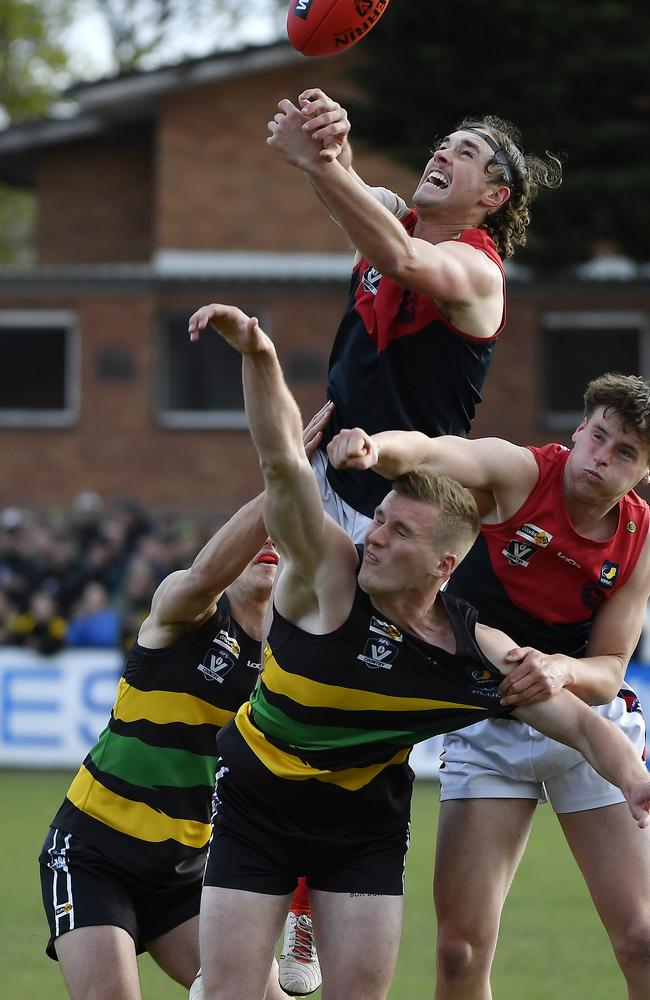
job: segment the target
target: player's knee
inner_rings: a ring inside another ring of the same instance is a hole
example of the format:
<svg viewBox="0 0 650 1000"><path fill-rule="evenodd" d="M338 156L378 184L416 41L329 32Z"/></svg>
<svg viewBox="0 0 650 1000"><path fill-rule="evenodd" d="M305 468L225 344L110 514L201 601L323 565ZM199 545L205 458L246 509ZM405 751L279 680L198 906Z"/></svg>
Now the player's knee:
<svg viewBox="0 0 650 1000"><path fill-rule="evenodd" d="M493 951L488 942L480 937L473 941L468 935L439 932L437 954L438 975L447 981L451 981L472 978L489 973Z"/></svg>
<svg viewBox="0 0 650 1000"><path fill-rule="evenodd" d="M650 971L650 918L645 915L638 915L630 920L622 931L620 935L614 937L612 942L618 961L623 969L645 967Z"/></svg>

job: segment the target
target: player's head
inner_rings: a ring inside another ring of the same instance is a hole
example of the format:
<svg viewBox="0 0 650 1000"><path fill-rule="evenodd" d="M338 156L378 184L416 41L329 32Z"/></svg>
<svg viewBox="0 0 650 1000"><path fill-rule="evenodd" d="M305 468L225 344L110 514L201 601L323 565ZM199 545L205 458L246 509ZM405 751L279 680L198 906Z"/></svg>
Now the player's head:
<svg viewBox="0 0 650 1000"><path fill-rule="evenodd" d="M639 376L608 373L589 382L584 396L585 417L573 435L574 448L567 466L570 486L573 491L583 490L606 500L614 502L642 481L647 483L650 448L650 382Z"/></svg>
<svg viewBox="0 0 650 1000"><path fill-rule="evenodd" d="M423 591L439 588L470 549L480 530L480 519L474 498L471 492L449 477L435 475L425 470L419 470L399 477L393 484L393 489L377 508L365 539L364 558L359 575L359 585L370 594L390 593L408 590Z"/></svg>
<svg viewBox="0 0 650 1000"><path fill-rule="evenodd" d="M477 162L489 182L482 201L484 211L481 223L488 231L502 257L507 260L518 247L526 243L526 231L530 221L529 207L541 187L557 187L561 183L562 169L559 160L551 155L546 159L525 154L521 146L520 134L512 123L493 115L466 118L458 124L451 138L470 137L476 141L482 154ZM442 148L449 137L436 147Z"/></svg>
<svg viewBox="0 0 650 1000"><path fill-rule="evenodd" d="M588 384L584 396L585 419L589 420L598 408L603 408L606 416L610 412L616 413L626 428L633 430L650 445L650 381L640 376L609 372L593 380Z"/></svg>

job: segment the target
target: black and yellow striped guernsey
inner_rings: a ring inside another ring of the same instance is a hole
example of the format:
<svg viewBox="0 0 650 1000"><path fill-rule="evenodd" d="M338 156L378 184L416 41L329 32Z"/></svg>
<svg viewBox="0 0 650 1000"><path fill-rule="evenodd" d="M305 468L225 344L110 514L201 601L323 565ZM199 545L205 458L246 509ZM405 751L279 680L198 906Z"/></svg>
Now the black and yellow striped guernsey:
<svg viewBox="0 0 650 1000"><path fill-rule="evenodd" d="M413 744L434 735L468 726L489 716L507 716L511 710L499 704L498 686L503 676L485 659L474 638L476 612L470 605L441 593L436 597L445 607L454 630L457 648L455 655L402 631L375 610L368 596L357 586L353 608L347 620L337 631L324 635L308 634L274 612L260 681L250 700L218 737L219 752L235 781L281 811L298 816L328 817L357 827L381 819L382 825L403 823L408 814L412 775L407 762Z"/></svg>
<svg viewBox="0 0 650 1000"><path fill-rule="evenodd" d="M201 872L210 832L211 802L216 766L216 732L232 718L250 693L259 675L260 643L252 640L231 617L227 597L223 595L213 616L195 632L169 648L152 650L135 643L127 658L109 723L83 762L51 826L80 837L125 870L140 877L155 877L157 884L176 883L180 872L187 876Z"/></svg>

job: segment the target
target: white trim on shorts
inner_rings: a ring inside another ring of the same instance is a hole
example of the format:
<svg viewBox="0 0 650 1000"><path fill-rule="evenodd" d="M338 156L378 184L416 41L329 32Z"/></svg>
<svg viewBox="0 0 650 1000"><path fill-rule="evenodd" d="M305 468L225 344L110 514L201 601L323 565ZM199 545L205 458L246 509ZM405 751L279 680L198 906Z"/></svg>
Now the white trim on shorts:
<svg viewBox="0 0 650 1000"><path fill-rule="evenodd" d="M595 771L579 752L547 737L517 720L491 719L445 735L440 773L440 801L475 798L519 798L550 802L556 813L568 813L603 807L624 802L625 798L619 788L611 784ZM618 696L609 704L593 708L602 716L612 721L633 741L641 759L645 749L645 721L640 710L629 712L625 700Z"/></svg>
<svg viewBox="0 0 650 1000"><path fill-rule="evenodd" d="M71 874L67 862L67 852L69 848L71 834L53 828L52 842L47 852L50 857L48 867L52 873L52 899L54 923L54 931L53 938L57 938L63 934L74 929L74 904ZM65 898L59 898L62 896L59 875L65 874ZM57 836L62 837L63 845L57 849ZM61 863L54 864L54 854L61 859ZM61 924L63 920L68 920L68 926L62 929Z"/></svg>
<svg viewBox="0 0 650 1000"><path fill-rule="evenodd" d="M346 502L340 498L332 488L326 476L327 464L327 454L318 447L311 456L311 465L317 481L324 509L346 532L355 544L363 544L368 528L372 523L372 519L354 509Z"/></svg>

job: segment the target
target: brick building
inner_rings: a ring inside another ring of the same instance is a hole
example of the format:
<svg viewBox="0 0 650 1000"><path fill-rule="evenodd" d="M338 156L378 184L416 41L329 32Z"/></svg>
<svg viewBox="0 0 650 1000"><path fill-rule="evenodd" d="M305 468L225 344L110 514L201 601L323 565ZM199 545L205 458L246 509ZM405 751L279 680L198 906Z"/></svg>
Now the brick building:
<svg viewBox="0 0 650 1000"><path fill-rule="evenodd" d="M344 237L319 206L303 178L266 147L266 125L279 99L316 84L344 101L351 89L344 72L355 52L332 59L306 60L283 43L203 58L175 66L84 84L71 92L78 108L71 117L16 126L0 134L0 180L35 189L38 203L37 263L27 271L0 270L0 433L6 459L0 473L0 504L65 505L82 489L94 489L109 499L129 494L147 503L172 503L191 508L226 512L256 492L261 480L242 414L238 358L214 335L190 347L185 333L188 315L202 302L230 301L256 313L275 340L290 383L306 416L321 404L329 349L346 294L351 258ZM518 279L515 271L510 282L508 326L497 351L475 432L504 435L518 441L567 440L585 378L606 369L650 371L647 355L650 292L643 280L540 283ZM354 165L369 182L386 184L408 197L419 179L414 173L359 145Z"/></svg>

